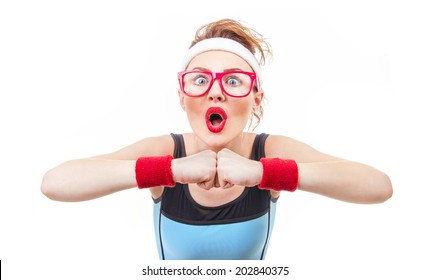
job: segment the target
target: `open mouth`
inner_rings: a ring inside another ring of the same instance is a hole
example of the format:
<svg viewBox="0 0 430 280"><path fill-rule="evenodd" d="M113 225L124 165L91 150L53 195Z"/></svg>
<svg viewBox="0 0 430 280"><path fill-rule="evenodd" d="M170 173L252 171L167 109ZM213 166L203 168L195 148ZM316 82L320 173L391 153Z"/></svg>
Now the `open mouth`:
<svg viewBox="0 0 430 280"><path fill-rule="evenodd" d="M214 133L218 133L222 131L226 123L227 118L227 114L226 113L222 108L218 107L211 107L207 110L206 115L206 123L209 130L210 131Z"/></svg>

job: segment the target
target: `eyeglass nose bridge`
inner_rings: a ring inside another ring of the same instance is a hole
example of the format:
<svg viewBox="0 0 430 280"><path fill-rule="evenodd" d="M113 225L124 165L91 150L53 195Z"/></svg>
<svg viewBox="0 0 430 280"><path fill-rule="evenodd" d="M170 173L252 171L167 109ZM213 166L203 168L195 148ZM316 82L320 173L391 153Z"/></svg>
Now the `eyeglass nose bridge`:
<svg viewBox="0 0 430 280"><path fill-rule="evenodd" d="M218 83L223 94L228 94L224 88L223 83L222 85L222 80L223 76L227 73L223 72L216 72L218 73L211 72L212 80L207 90L207 93L209 93L213 86L213 85L217 79L218 81Z"/></svg>

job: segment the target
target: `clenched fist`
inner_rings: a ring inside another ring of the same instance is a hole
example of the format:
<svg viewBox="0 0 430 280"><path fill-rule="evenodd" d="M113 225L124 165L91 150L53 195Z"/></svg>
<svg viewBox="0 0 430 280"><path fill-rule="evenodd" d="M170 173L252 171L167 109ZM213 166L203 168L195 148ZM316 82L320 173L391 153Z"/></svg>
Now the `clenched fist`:
<svg viewBox="0 0 430 280"><path fill-rule="evenodd" d="M172 168L173 178L175 182L179 182L184 184L195 183L202 188L207 189L214 187L229 188L235 185L248 186L258 185L261 181L263 170L260 162L251 160L241 156L227 149L224 149L217 153L208 150L183 158L174 159L172 162Z"/></svg>
<svg viewBox="0 0 430 280"><path fill-rule="evenodd" d="M251 187L252 186L258 185L261 181L263 170L262 164L258 161L251 160L241 156L235 153L228 149L222 149L217 155L217 176L219 184L221 188L228 188L234 186L234 185L247 186Z"/></svg>
<svg viewBox="0 0 430 280"><path fill-rule="evenodd" d="M215 182L217 161L217 154L210 150L206 150L199 153L189 156L172 160L172 165L171 165L173 176L173 181L185 184L192 183L197 183L197 185L207 190L213 187Z"/></svg>

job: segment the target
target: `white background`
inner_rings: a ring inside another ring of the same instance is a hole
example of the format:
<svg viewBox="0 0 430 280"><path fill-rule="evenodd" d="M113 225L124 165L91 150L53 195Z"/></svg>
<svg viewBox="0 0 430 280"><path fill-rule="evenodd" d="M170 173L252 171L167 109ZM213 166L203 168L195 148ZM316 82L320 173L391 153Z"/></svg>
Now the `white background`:
<svg viewBox="0 0 430 280"><path fill-rule="evenodd" d="M158 260L152 223L152 202L148 191L131 190L88 202L64 203L51 201L40 193L40 184L45 171L66 160L111 152L145 137L173 132L178 133L189 131L187 120L177 101L176 73L181 60L198 27L205 23L227 17L244 21L268 38L274 50L274 59L264 70L267 101L264 120L256 131L291 136L329 154L369 164L387 173L393 182L394 196L386 203L375 205L354 205L303 192L282 195L278 205L277 220L265 264L290 266L290 279L419 279L429 279L429 229L428 134L430 78L429 8L419 1L299 1L295 4L281 1L46 1L0 1L0 164L0 256L4 279L146 279L138 273L148 265L164 265Z"/></svg>

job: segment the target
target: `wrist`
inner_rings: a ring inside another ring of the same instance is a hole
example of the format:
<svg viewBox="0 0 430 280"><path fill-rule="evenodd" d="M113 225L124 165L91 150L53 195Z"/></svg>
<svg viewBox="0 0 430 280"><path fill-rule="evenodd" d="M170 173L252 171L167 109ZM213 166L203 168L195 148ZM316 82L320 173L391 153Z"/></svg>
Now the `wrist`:
<svg viewBox="0 0 430 280"><path fill-rule="evenodd" d="M297 163L293 160L284 159L276 158L262 158L260 161L262 165L263 172L260 183L259 187L260 189L280 191L284 190L288 191L293 192L297 189L298 185L298 170Z"/></svg>
<svg viewBox="0 0 430 280"><path fill-rule="evenodd" d="M180 159L172 159L171 164L172 178L174 182L178 182L183 183L183 182L180 170L181 169L180 164Z"/></svg>
<svg viewBox="0 0 430 280"><path fill-rule="evenodd" d="M253 185L252 183L253 186L257 185L258 186L260 185L263 178L263 173L264 171L262 162L258 161L254 161L255 163L255 167L256 181Z"/></svg>
<svg viewBox="0 0 430 280"><path fill-rule="evenodd" d="M135 167L135 174L137 186L141 189L144 188L148 188L160 186L166 186L171 187L175 186L175 181L173 180L172 167L172 161L173 157L169 155L165 156L161 156L143 157L137 159Z"/></svg>

